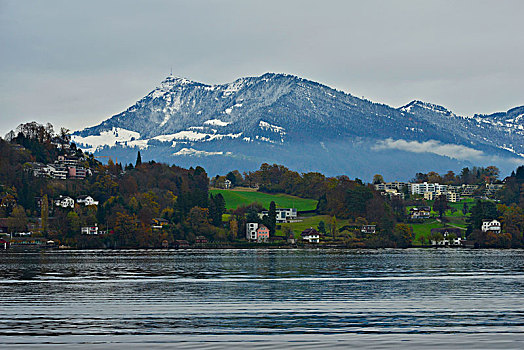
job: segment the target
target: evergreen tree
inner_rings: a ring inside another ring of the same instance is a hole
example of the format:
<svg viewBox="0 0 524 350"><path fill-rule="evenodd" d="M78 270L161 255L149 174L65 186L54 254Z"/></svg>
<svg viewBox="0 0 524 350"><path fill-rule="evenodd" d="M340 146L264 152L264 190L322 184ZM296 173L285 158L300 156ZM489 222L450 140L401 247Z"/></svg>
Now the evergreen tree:
<svg viewBox="0 0 524 350"><path fill-rule="evenodd" d="M273 235L275 234L276 226L276 205L274 201L271 201L269 208L268 215L268 224L271 226L267 227L270 229L270 235L274 236Z"/></svg>
<svg viewBox="0 0 524 350"><path fill-rule="evenodd" d="M226 203L224 197L219 192L214 198L214 202L216 213L215 222L215 226L222 226L222 217L226 210Z"/></svg>
<svg viewBox="0 0 524 350"><path fill-rule="evenodd" d="M464 202L463 205L462 212L464 216L468 213L469 210L467 202Z"/></svg>
<svg viewBox="0 0 524 350"><path fill-rule="evenodd" d="M141 165L142 163L141 154L139 150L138 152L136 162L135 167Z"/></svg>
<svg viewBox="0 0 524 350"><path fill-rule="evenodd" d="M472 232L476 229L480 229L482 224L482 220L488 220L497 219L499 216L499 214L495 203L486 201L477 200L474 206L470 210L471 214L467 221L469 222L468 229L468 233Z"/></svg>
<svg viewBox="0 0 524 350"><path fill-rule="evenodd" d="M433 210L439 213L439 217L442 218L444 213L448 209L448 205L446 195L439 195L435 200L433 206Z"/></svg>
<svg viewBox="0 0 524 350"><path fill-rule="evenodd" d="M41 202L41 228L43 233L46 234L48 230L48 217L49 213L48 204L48 199L47 195L44 195Z"/></svg>
<svg viewBox="0 0 524 350"><path fill-rule="evenodd" d="M336 216L332 216L331 221L331 230L332 238L335 239L336 237L337 221Z"/></svg>
<svg viewBox="0 0 524 350"><path fill-rule="evenodd" d="M226 180L227 179L231 181L231 185L232 187L236 186L236 181L237 183L236 179L237 180L234 173L233 172L229 172L226 176Z"/></svg>
<svg viewBox="0 0 524 350"><path fill-rule="evenodd" d="M326 229L325 222L321 220L318 225L317 228L319 233L325 234L326 233Z"/></svg>

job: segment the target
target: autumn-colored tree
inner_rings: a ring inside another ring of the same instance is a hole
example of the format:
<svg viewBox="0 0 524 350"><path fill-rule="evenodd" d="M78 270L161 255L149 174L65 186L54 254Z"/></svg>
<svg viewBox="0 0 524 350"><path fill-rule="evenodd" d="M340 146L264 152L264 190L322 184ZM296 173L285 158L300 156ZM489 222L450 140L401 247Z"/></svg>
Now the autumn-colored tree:
<svg viewBox="0 0 524 350"><path fill-rule="evenodd" d="M66 235L70 237L80 234L81 222L79 215L74 211L71 211L67 214L66 219L66 228L67 232Z"/></svg>
<svg viewBox="0 0 524 350"><path fill-rule="evenodd" d="M450 170L444 175L443 179L443 183L446 184L451 185L456 184L458 179L457 178L454 172Z"/></svg>
<svg viewBox="0 0 524 350"><path fill-rule="evenodd" d="M0 202L0 215L8 217L9 216L10 216L13 209L16 206L17 202L15 196L11 193L6 193L2 198ZM15 192L16 194L16 190L12 190L9 192Z"/></svg>
<svg viewBox="0 0 524 350"><path fill-rule="evenodd" d="M400 223L395 225L394 231L394 235L395 241L399 247L406 247L410 246L413 238L413 229L411 225L409 225L402 223Z"/></svg>
<svg viewBox="0 0 524 350"><path fill-rule="evenodd" d="M206 208L196 207L192 207L189 213L188 222L192 230L195 235L201 234L209 232L209 210Z"/></svg>
<svg viewBox="0 0 524 350"><path fill-rule="evenodd" d="M12 211L10 216L8 218L8 227L11 233L18 232L24 232L27 228L27 221L28 223L27 217L25 211L23 207L19 205L15 205Z"/></svg>
<svg viewBox="0 0 524 350"><path fill-rule="evenodd" d="M443 181L442 177L436 172L432 171L427 174L427 181L431 183L442 183Z"/></svg>
<svg viewBox="0 0 524 350"><path fill-rule="evenodd" d="M236 239L237 237L238 239L238 224L237 220L233 217L232 217L229 222L229 226L232 237Z"/></svg>
<svg viewBox="0 0 524 350"><path fill-rule="evenodd" d="M336 237L337 225L337 221L336 216L332 216L331 219L330 226L332 238L335 239Z"/></svg>
<svg viewBox="0 0 524 350"><path fill-rule="evenodd" d="M136 216L128 214L124 212L117 212L114 227L114 237L116 245L120 247L138 247L137 234L137 220Z"/></svg>
<svg viewBox="0 0 524 350"><path fill-rule="evenodd" d="M373 177L373 182L371 183L376 184L384 183L385 182L383 176L379 174L375 174Z"/></svg>
<svg viewBox="0 0 524 350"><path fill-rule="evenodd" d="M508 206L501 204L497 206L498 211L502 214L502 231L511 235L511 239L514 246L520 246L524 244L524 210L516 205Z"/></svg>

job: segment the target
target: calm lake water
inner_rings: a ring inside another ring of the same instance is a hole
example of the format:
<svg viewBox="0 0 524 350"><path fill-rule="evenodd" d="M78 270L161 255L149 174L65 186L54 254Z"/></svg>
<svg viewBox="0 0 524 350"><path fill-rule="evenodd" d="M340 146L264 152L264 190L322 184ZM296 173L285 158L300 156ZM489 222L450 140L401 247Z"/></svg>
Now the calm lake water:
<svg viewBox="0 0 524 350"><path fill-rule="evenodd" d="M141 251L50 251L31 253L0 252L0 348L53 348L59 347L84 349L131 348L196 348L200 349L237 348L323 348L344 347L389 348L524 348L524 250L494 250L412 249L408 250L231 250Z"/></svg>

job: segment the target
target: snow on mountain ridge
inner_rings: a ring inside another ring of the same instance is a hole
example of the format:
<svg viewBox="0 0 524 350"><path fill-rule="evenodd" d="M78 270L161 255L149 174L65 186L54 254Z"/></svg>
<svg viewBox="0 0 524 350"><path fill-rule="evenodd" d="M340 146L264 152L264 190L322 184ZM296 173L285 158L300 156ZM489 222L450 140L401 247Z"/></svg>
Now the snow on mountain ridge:
<svg viewBox="0 0 524 350"><path fill-rule="evenodd" d="M351 144L364 142L369 152L386 152L386 149L376 150L371 147L374 140L405 140L408 145L436 140L444 145L460 145L481 151L487 155L500 154L507 156L511 153L517 155L524 153L522 142L523 132L519 127L524 115L524 110L517 109L495 115L476 115L477 119L459 116L441 106L416 100L400 108L395 108L351 95L310 80L286 74L267 73L261 76L240 78L228 84L207 85L184 78L169 76L156 88L129 108L96 126L76 132L74 140L86 150L106 153L119 152L119 161L126 154L136 153L136 148L145 150L151 159L174 163L185 157L211 156L216 163L207 164L213 167L236 168L235 164L260 163L276 157L283 164L303 159L304 167L319 166L335 169L335 163L342 164L341 157L359 161L363 156L361 145L351 151ZM116 137L114 131L120 129L136 133L125 137ZM228 152L235 152L226 160L218 161ZM324 159L310 162L309 157L324 157ZM365 162L372 161L368 154Z"/></svg>

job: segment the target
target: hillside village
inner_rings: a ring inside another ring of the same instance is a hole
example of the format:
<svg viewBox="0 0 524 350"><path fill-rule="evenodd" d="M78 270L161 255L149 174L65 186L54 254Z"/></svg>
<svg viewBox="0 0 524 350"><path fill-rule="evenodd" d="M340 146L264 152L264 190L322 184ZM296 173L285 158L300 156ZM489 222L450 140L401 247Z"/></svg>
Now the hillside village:
<svg viewBox="0 0 524 350"><path fill-rule="evenodd" d="M319 173L297 173L281 165L262 164L259 170L244 173L234 170L223 176L218 175L210 179L202 167L186 169L153 162L143 162L139 151L135 164L122 165L109 159L107 166L77 148L63 129L56 135L51 127L28 122L0 140L0 242L4 248L16 249L69 248L112 248L139 247L143 248L308 247L368 248L377 247L519 247L523 245L524 217L524 167L520 167L508 177L500 180L497 167L464 168L457 176L451 171L442 176L434 172L419 173L409 182L397 181L387 182L378 174L370 184L344 176L326 177Z"/></svg>

